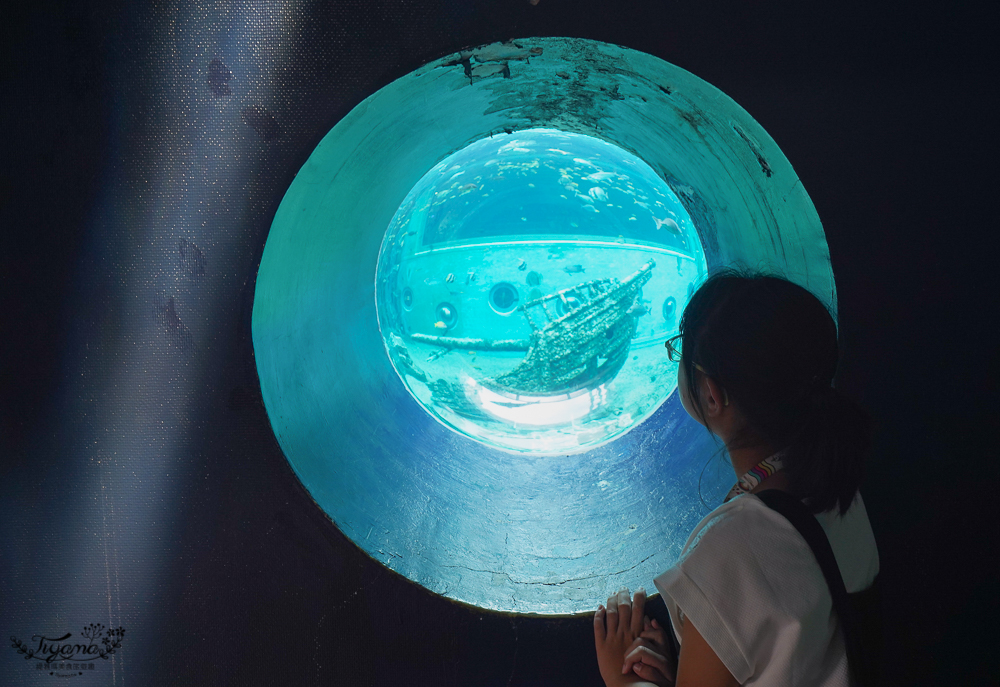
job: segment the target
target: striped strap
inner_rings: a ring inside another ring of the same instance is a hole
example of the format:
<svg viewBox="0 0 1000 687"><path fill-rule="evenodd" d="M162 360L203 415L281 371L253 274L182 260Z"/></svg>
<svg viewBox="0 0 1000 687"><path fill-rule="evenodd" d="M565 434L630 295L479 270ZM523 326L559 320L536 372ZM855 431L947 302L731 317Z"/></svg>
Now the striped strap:
<svg viewBox="0 0 1000 687"><path fill-rule="evenodd" d="M733 498L741 494L750 492L768 477L772 475L783 468L782 456L785 454L783 450L763 460L744 474L732 488L727 495L724 502L727 502Z"/></svg>

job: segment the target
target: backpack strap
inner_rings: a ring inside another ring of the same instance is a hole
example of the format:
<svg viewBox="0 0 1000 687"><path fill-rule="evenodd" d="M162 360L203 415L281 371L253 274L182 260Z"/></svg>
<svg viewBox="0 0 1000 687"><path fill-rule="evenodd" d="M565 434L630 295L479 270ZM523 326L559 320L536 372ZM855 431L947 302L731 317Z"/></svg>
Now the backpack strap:
<svg viewBox="0 0 1000 687"><path fill-rule="evenodd" d="M871 685L874 667L872 650L866 651L860 641L861 623L849 598L847 591L829 540L818 521L802 502L789 493L771 489L754 494L769 507L787 519L806 541L820 566L829 588L834 610L841 621L849 667L854 682L859 685ZM860 593L867 600L875 594L874 586Z"/></svg>

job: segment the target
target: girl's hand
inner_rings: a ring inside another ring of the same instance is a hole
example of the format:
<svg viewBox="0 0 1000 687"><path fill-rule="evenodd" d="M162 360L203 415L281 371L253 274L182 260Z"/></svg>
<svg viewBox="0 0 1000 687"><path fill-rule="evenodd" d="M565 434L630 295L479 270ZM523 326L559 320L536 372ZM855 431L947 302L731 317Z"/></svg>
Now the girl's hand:
<svg viewBox="0 0 1000 687"><path fill-rule="evenodd" d="M645 591L641 589L636 592L634 600L630 598L629 589L624 589L608 598L607 606L599 606L594 618L595 642L600 673L607 687L618 687L622 685L638 685L647 684L641 675L624 669L626 653L643 631L645 596Z"/></svg>
<svg viewBox="0 0 1000 687"><path fill-rule="evenodd" d="M667 687L674 684L676 677L676 664L665 632L656 620L651 621L647 618L643 618L643 631L630 647L625 656L623 671L628 672L633 672L640 677L661 687Z"/></svg>

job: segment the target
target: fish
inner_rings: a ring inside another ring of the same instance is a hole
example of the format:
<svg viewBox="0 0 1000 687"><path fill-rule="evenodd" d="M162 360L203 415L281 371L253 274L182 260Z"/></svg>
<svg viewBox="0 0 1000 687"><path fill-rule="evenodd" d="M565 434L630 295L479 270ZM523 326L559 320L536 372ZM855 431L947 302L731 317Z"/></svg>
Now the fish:
<svg viewBox="0 0 1000 687"><path fill-rule="evenodd" d="M478 190L478 185L474 183L469 183L460 187L459 191L469 191Z"/></svg>
<svg viewBox="0 0 1000 687"><path fill-rule="evenodd" d="M524 144L518 140L513 141L503 145L498 148L498 152L511 152L516 151Z"/></svg>
<svg viewBox="0 0 1000 687"><path fill-rule="evenodd" d="M579 264L573 264L575 265L570 265L563 268L563 271L569 274L576 274L585 273L585 267Z"/></svg>
<svg viewBox="0 0 1000 687"><path fill-rule="evenodd" d="M517 268L519 271L523 271L527 269L527 264L525 260L520 258Z"/></svg>
<svg viewBox="0 0 1000 687"><path fill-rule="evenodd" d="M608 198L607 194L602 188L594 187L589 189L588 194L592 198L603 202L607 202Z"/></svg>
<svg viewBox="0 0 1000 687"><path fill-rule="evenodd" d="M682 232L678 224L673 220L669 218L664 219L660 219L653 217L657 229L665 228L679 236L681 236Z"/></svg>
<svg viewBox="0 0 1000 687"><path fill-rule="evenodd" d="M447 282L445 283L450 283L454 282L455 277L453 273L449 273L446 277L445 281Z"/></svg>
<svg viewBox="0 0 1000 687"><path fill-rule="evenodd" d="M596 172L583 178L592 181L601 181L617 177L617 174L609 172Z"/></svg>
<svg viewBox="0 0 1000 687"><path fill-rule="evenodd" d="M439 330L447 330L447 325L442 321L438 321L434 323L434 327Z"/></svg>
<svg viewBox="0 0 1000 687"><path fill-rule="evenodd" d="M649 308L644 304L640 302L636 302L628 309L627 314L637 316L635 317L642 316L650 312Z"/></svg>

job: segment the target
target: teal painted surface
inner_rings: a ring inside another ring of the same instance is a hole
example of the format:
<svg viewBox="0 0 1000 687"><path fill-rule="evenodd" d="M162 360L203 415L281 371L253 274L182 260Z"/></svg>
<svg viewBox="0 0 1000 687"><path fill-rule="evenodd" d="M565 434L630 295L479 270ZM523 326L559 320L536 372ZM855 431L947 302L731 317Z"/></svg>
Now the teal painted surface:
<svg viewBox="0 0 1000 687"><path fill-rule="evenodd" d="M253 316L253 340L264 401L281 449L315 501L360 548L395 571L439 594L482 607L515 612L572 613L589 609L616 587L646 585L674 560L694 524L724 492L734 475L713 453L718 449L682 412L674 394L646 420L614 441L573 455L514 455L463 437L433 419L409 394L389 359L378 325L374 278L382 240L398 208L421 177L448 156L489 135L542 127L588 135L614 144L642 159L668 184L688 212L701 241L709 269L735 263L773 269L808 287L835 310L835 290L824 233L814 209L787 159L758 124L726 95L685 71L656 58L615 46L573 39L543 38L490 46L436 61L390 84L360 104L325 137L293 181L276 214L259 269Z"/></svg>

